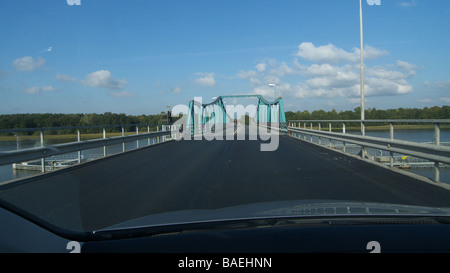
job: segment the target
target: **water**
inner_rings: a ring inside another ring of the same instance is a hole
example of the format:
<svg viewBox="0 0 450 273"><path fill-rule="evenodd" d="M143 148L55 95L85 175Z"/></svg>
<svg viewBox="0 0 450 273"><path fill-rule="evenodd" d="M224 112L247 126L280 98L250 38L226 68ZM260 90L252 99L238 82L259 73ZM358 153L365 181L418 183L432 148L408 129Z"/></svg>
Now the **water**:
<svg viewBox="0 0 450 273"><path fill-rule="evenodd" d="M434 130L402 130L398 129L394 131L394 139L401 140L411 141L416 142L425 142L434 143L435 139L434 138ZM366 135L369 136L386 138L390 138L390 134L389 131L366 131ZM441 129L441 135L440 142L450 142L450 129ZM351 133L357 133L355 132L348 132Z"/></svg>
<svg viewBox="0 0 450 273"><path fill-rule="evenodd" d="M394 139L424 143L434 143L434 130L420 130L396 129L394 132ZM427 177L434 180L434 169L432 166L426 167L420 166L422 167L411 166L411 169L404 169L404 170ZM450 167L442 167L440 170L440 182L450 183ZM366 136L369 136L385 138L390 138L390 133L388 129L384 131L366 131ZM441 129L441 137L440 139L441 145L450 145L450 129ZM367 151L370 156L389 156L389 152L380 150L368 148ZM360 154L361 148L356 145L346 144L346 152L353 154ZM424 160L415 158L407 157L407 162L420 162ZM342 143L333 141L332 144L338 149L342 150ZM329 144L329 140L321 137L321 144L328 146ZM360 135L361 133L357 131L350 131L346 133ZM404 155L397 154L393 154L400 162L400 158ZM313 136L313 142L318 143L318 138ZM310 140L310 136L307 136L306 140Z"/></svg>
<svg viewBox="0 0 450 273"><path fill-rule="evenodd" d="M435 141L434 130L394 130L394 139L410 141L419 142L434 143ZM407 171L409 171L429 178L434 180L434 168L430 167L415 167ZM441 129L441 134L440 141L442 145L450 145L450 129ZM450 183L450 168L440 168L440 182ZM379 137L390 138L389 131L370 131L365 134L369 136ZM389 154L385 151L382 156L386 156Z"/></svg>
<svg viewBox="0 0 450 273"><path fill-rule="evenodd" d="M14 170L11 165L0 166L0 183L12 180L31 176L40 174L40 171ZM0 141L0 151L7 151L37 147L41 147L40 140L21 139L19 142L15 141ZM81 151L82 158L88 160L99 158L104 156L104 151L103 147L100 147L92 149ZM63 160L78 159L78 153L76 152L66 154L47 158L46 159L47 162L54 160ZM114 145L106 146L106 155L111 155L119 153L123 151L123 147L121 143ZM45 140L44 145L53 145L63 143L67 143L67 140L55 139L57 140ZM135 141L125 143L125 149L126 151L137 148L137 143ZM144 139L139 141L139 147L143 147L148 146L148 139ZM157 142L152 138L150 144L152 145Z"/></svg>

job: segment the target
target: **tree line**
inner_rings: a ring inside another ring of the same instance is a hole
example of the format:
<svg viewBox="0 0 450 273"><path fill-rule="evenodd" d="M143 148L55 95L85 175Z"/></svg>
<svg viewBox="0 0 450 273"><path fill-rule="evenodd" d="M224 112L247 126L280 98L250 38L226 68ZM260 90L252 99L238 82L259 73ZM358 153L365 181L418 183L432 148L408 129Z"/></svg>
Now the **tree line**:
<svg viewBox="0 0 450 273"><path fill-rule="evenodd" d="M166 123L163 116L163 113L154 115L127 115L123 113L118 114L116 113L106 112L102 114L89 113L91 114L53 114L49 113L43 114L37 114L33 113L27 114L8 114L0 115L0 129L37 128L66 127L102 126L103 125L128 125L151 124L151 130L156 129L156 126ZM71 134L76 133L76 129L63 129L61 130L51 130L45 133L54 134ZM101 127L97 128L91 128L81 129L82 133L98 133L102 131ZM105 128L107 132L121 132L121 127L111 127L109 128ZM137 126L128 126L124 129L127 131L135 131ZM26 134L39 134L39 132L33 132L31 131Z"/></svg>
<svg viewBox="0 0 450 273"><path fill-rule="evenodd" d="M450 119L450 106L439 107L438 105L430 108L426 107L422 109L416 108L403 108L383 110L378 110L375 108L370 108L364 111L365 113L365 119L369 120L388 119ZM316 110L311 112L307 111L296 111L298 112L289 111L285 112L286 119L287 121L292 120L361 120L361 108L357 107L352 111L337 111L334 109L330 111Z"/></svg>
<svg viewBox="0 0 450 273"><path fill-rule="evenodd" d="M151 130L155 130L157 125L165 124L163 113L152 115L127 115L123 113L118 114L116 113L106 112L102 114L89 113L91 114L37 114L33 113L27 114L6 114L0 115L0 129L35 128L66 127L100 126L107 125L152 124ZM372 108L365 110L365 119L450 119L450 106L435 106L430 108L426 107L422 109L414 108L403 108L383 110L379 110ZM360 107L351 110L337 112L334 108L332 111L316 110L310 112L306 110L297 112L289 111L285 112L287 121L292 120L360 120ZM76 133L76 129L65 129L46 132L52 134L71 134ZM81 133L98 133L102 131L102 127L96 128L83 129ZM107 132L121 132L121 127L106 128ZM129 126L124 129L127 131L135 131L137 126ZM28 132L28 134L39 134L39 132ZM176 121L177 118L173 118L172 122Z"/></svg>

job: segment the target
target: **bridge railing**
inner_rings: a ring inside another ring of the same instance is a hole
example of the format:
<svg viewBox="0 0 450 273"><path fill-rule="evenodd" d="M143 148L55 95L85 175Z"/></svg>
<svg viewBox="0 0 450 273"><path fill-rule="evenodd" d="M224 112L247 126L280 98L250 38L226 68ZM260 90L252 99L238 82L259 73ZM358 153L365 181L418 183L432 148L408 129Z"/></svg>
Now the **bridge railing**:
<svg viewBox="0 0 450 273"><path fill-rule="evenodd" d="M401 154L423 159L434 162L434 181L440 182L440 164L450 164L450 147L441 145L440 136L440 128L442 124L450 124L450 119L439 119L419 120L415 119L405 120L395 120L367 120L363 121L359 120L293 120L289 121L289 135L307 140L307 135L312 143L314 136L318 141L318 145L322 144L322 138L327 139L331 148L333 141L342 143L343 152L346 152L346 145L350 143L361 147L360 155L364 158L368 157L367 148L377 149L381 151L387 151L389 154L389 166L392 168L394 164L394 154ZM433 143L420 143L411 141L399 140L394 138L394 124L434 124L434 139ZM366 136L365 131L366 125L371 123L374 124L389 124L389 138ZM346 133L346 124L361 124L361 135L353 134ZM337 123L342 125L341 132L333 132L332 125ZM321 124L328 124L328 130L323 130Z"/></svg>
<svg viewBox="0 0 450 273"><path fill-rule="evenodd" d="M107 147L113 145L122 144L122 152L126 151L125 143L136 142L136 148L139 148L139 140L147 140L148 146L152 144L164 142L171 139L171 125L159 125L156 132L150 132L150 127L155 124L128 124L126 125L83 126L77 127L62 127L10 129L1 129L0 133L16 134L27 132L40 132L40 147L29 148L5 151L0 151L0 166L10 164L30 161L40 159L41 161L41 171L45 173L46 169L45 159L51 157L76 152L79 154L77 160L79 164L82 159L82 151L96 148L103 147L103 156L107 156ZM44 140L46 131L66 130L67 129L72 129L76 130L77 141L73 142L63 143L51 145L46 145ZM101 138L81 141L81 130L93 128L101 128L103 133ZM106 128L120 127L122 132L120 136L106 137ZM125 127L136 127L136 133L130 135L129 133L125 134ZM147 127L147 133L138 132L141 127Z"/></svg>

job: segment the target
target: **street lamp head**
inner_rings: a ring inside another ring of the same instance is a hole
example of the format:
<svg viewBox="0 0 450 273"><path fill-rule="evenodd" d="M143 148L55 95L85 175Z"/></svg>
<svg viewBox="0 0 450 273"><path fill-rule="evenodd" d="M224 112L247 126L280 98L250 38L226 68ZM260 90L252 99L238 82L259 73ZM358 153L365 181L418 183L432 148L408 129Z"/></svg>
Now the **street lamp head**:
<svg viewBox="0 0 450 273"><path fill-rule="evenodd" d="M269 87L273 87L274 95L274 99L276 99L276 89L275 91L276 84L274 83L269 83L268 85Z"/></svg>

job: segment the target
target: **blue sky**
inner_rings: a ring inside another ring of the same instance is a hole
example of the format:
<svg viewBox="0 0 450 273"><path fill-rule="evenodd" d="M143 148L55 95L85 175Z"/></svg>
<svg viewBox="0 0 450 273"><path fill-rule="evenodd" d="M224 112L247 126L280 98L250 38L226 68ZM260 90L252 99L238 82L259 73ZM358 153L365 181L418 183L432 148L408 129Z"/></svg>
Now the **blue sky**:
<svg viewBox="0 0 450 273"><path fill-rule="evenodd" d="M81 5L68 5L67 0L1 0L0 6L0 113L96 113L111 112L131 114L155 114L165 110L168 105L186 104L195 97L202 97L205 102L219 95L258 94L273 100L274 90L267 84L276 83L276 95L283 97L286 110L297 111L310 110L352 110L360 105L359 84L360 41L359 30L359 0L170 0L158 1L80 0ZM450 37L450 0L381 0L380 6L370 6L363 0L366 108L388 109L450 105Z"/></svg>

